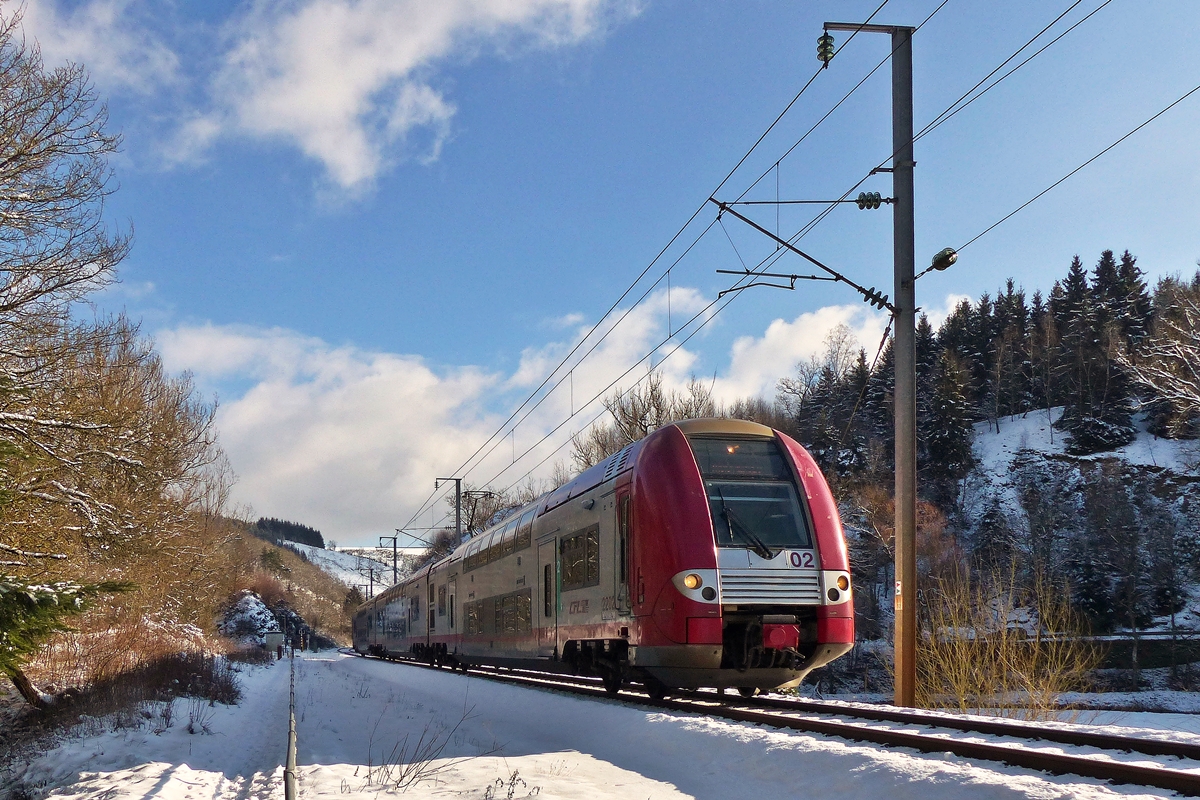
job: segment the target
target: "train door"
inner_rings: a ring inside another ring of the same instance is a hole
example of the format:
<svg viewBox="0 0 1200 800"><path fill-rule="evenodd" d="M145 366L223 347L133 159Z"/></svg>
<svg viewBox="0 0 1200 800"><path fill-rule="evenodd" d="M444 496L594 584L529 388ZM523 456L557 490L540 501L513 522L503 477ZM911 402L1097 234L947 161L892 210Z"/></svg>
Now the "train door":
<svg viewBox="0 0 1200 800"><path fill-rule="evenodd" d="M449 632L453 633L457 633L456 624L456 579L451 579L448 584L448 602L447 607Z"/></svg>
<svg viewBox="0 0 1200 800"><path fill-rule="evenodd" d="M618 614L626 615L630 613L629 571L630 557L629 537L630 529L631 500L628 486L618 491L615 505L616 527L614 562L616 569L614 570L616 606Z"/></svg>
<svg viewBox="0 0 1200 800"><path fill-rule="evenodd" d="M539 632L538 653L540 657L553 658L557 656L558 583L557 576L556 539L538 545L538 582Z"/></svg>

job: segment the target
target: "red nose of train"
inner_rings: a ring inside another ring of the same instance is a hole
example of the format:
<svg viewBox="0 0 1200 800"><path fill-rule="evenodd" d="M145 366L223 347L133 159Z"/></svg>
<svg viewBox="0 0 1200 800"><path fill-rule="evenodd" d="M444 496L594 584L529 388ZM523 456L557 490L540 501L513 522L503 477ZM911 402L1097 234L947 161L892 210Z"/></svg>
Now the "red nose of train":
<svg viewBox="0 0 1200 800"><path fill-rule="evenodd" d="M763 643L765 647L778 650L799 648L800 634L799 626L794 624L764 624L762 630Z"/></svg>

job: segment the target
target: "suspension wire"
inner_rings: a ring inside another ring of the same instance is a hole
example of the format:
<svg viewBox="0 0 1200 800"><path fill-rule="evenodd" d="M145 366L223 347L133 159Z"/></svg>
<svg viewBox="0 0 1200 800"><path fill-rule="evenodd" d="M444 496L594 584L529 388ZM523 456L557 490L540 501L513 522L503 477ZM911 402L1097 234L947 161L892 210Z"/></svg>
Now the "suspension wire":
<svg viewBox="0 0 1200 800"><path fill-rule="evenodd" d="M702 330L726 307L730 304L737 295L732 293L728 299L719 298L712 301L681 326L680 331L685 329L724 299L722 304L687 336L677 343L675 347L661 359L660 366L687 343L694 336ZM618 383L632 372L644 361L660 348L667 344L669 340L664 339L648 354L637 361L583 405L587 407L601 398ZM568 439L517 479L505 492L527 477L554 454L572 440ZM570 421L565 420L546 434L527 450L521 454L521 460ZM623 397L649 377L649 373L640 378L616 396ZM592 424L608 412L606 407L588 425ZM488 483L496 480L508 469L507 467L496 474Z"/></svg>
<svg viewBox="0 0 1200 800"><path fill-rule="evenodd" d="M853 87L831 108L775 161L773 165L765 171L738 196L737 200L740 201L774 169L778 172L779 164L795 150L830 116L842 105L886 63L892 58L896 49L895 48L882 59ZM950 1L944 0L912 31L914 35L922 28Z"/></svg>
<svg viewBox="0 0 1200 800"><path fill-rule="evenodd" d="M719 212L717 216L717 220L738 259L741 264L744 271L749 273L750 271L732 239L728 231L723 222L722 216Z"/></svg>
<svg viewBox="0 0 1200 800"><path fill-rule="evenodd" d="M592 331L599 329L602 324L662 257L703 211L707 202L700 204L688 219L623 292L588 332L567 354L542 382L510 415L491 436L486 439L469 458L453 472L460 473L495 439L550 381L588 339ZM726 175L710 195L711 196L720 190L745 162L814 82L824 69L824 64L810 78ZM409 521L409 525L435 499L436 489L422 504ZM862 25L869 24L880 11L891 1L883 0L868 17ZM860 31L855 30L835 52L834 56L851 43ZM538 405L562 382L562 378L538 401ZM612 331L627 315L628 310L604 335ZM577 360L576 365L595 349L595 346ZM513 424L514 428L530 415L526 413L520 420ZM689 251L708 229L706 228L688 249ZM486 458L494 449L494 445L480 459ZM942 6L949 0L943 0ZM643 299L648 292L643 294Z"/></svg>
<svg viewBox="0 0 1200 800"><path fill-rule="evenodd" d="M617 383L644 362L652 358L653 354L684 330L724 298L724 294L731 294L731 298L714 311L699 327L685 338L669 353L659 362L660 366L664 362L697 333L702 328L711 322L733 299L731 292L723 292L675 331L675 334L664 339L596 395L581 405L580 412L596 401ZM746 274L739 277L734 286L740 285L742 281L749 279L758 274L760 270L778 260L784 251L776 251L769 255L757 264L753 270L747 269ZM517 461L521 460L540 445L571 419L567 418L518 457ZM520 477L517 482L524 479L571 440L567 440ZM648 373L619 394L618 397L622 397L638 385L650 375ZM586 424L579 429L584 430L602 417L607 412L606 408ZM485 483L489 484L507 471L507 466ZM511 484L505 491L512 488Z"/></svg>
<svg viewBox="0 0 1200 800"><path fill-rule="evenodd" d="M648 361L670 339L664 339L645 355L640 358L595 395L581 405L581 410L590 406L601 398L619 382L626 377L643 363ZM571 421L569 417L561 422L548 432L532 446L521 454L522 459L539 446L547 439ZM720 301L715 299L680 327L681 332ZM697 331L701 329L703 324L691 334L680 342L674 349L663 358L660 364L683 345ZM491 484L507 471L511 464L486 481L485 485ZM649 372L633 384L631 388L649 376Z"/></svg>
<svg viewBox="0 0 1200 800"><path fill-rule="evenodd" d="M1078 0L1005 61L996 68L922 129L914 138L914 143L969 106L985 94L1085 22L1113 1L1107 0L1077 21L1038 50L1027 57L999 78L964 103L963 99L970 95L992 76L1041 36L1083 0ZM959 103L963 104L955 108Z"/></svg>
<svg viewBox="0 0 1200 800"><path fill-rule="evenodd" d="M636 301L627 309L622 314L612 326L593 342L590 348L580 357L575 366L577 366L601 345L615 329L666 277L665 272L641 294ZM514 429L526 420L550 395L566 378L559 379L550 390L528 409L513 425ZM672 267L678 264L703 237L709 232L717 220L713 220L685 251L677 258ZM497 439L482 457L464 473L464 477L478 467L495 449L501 440Z"/></svg>
<svg viewBox="0 0 1200 800"><path fill-rule="evenodd" d="M914 141L930 132L985 93L1005 78L1019 69L1090 17L1110 2L1109 0L1074 24L1069 29L1020 63L990 86L956 110L962 100L1008 63L1028 47L1057 21L1061 20L1064 15L1079 4L1080 0L1076 0L1067 10L1055 18L1054 22L1044 28L1035 36L1023 45L974 87L936 116L933 121L924 128L921 133L914 137ZM831 202L807 223L803 225L791 241L799 241L826 218L842 202L895 157L894 151L848 189L835 201ZM914 34L930 20L945 4L946 0L941 4L914 30Z"/></svg>
<svg viewBox="0 0 1200 800"><path fill-rule="evenodd" d="M1009 219L1120 144L1181 103L1193 94L1200 90L1199 84L1137 126L1032 197L972 238L958 248L959 253L998 226Z"/></svg>
<svg viewBox="0 0 1200 800"><path fill-rule="evenodd" d="M1061 14L1009 57L980 81L966 93L949 106L928 124L922 130L918 135L914 137L914 142L918 139L926 135L934 130L981 97L1001 82L1042 53L1066 35L1086 21L1092 16L1112 2L1112 0L1107 0L1082 18L1074 23L1065 31L1061 33L1041 48L1023 60L995 81L973 96L971 96L978 88L1026 49L1072 10L1079 5L1082 0L1076 0ZM1145 126L1196 91L1200 90L1200 85L1195 88L1135 129L1083 164L1020 207L1009 214L968 242L963 247L968 246L975 241L1016 213L1065 180L1118 144L1126 138L1137 132L1140 128ZM743 198L751 190L774 168L778 173L778 167L782 160L786 158L831 114L862 85L876 71L893 55L891 53L878 64L857 84L828 112L793 145L739 196L739 200ZM887 163L887 162L894 154L879 164L879 166L872 170L843 194L836 202L830 204L807 223L788 240L792 242L797 241L805 236L831 213L838 203L843 201L866 181L870 177ZM760 138L755 143L747 153L730 172L718 187L718 191L728 181L741 165L763 140L766 136L775 126L782 117L790 109L812 82L812 78L801 91L768 128ZM672 354L686 343L695 333L706 325L727 306L728 302L719 308L695 331L679 343L676 348L662 358L664 362ZM872 370L873 372L886 344L886 340L895 318L891 318L885 331L884 338L877 352L872 364ZM742 264L743 268L747 270L747 277L751 277L759 270L750 271L746 266L732 239L722 223L722 228L726 236ZM948 0L944 0L914 29L914 33L922 27L945 6ZM552 431L537 442L534 446L522 453L522 458L542 443L547 438L559 429L570 419L568 419L556 426ZM604 391L608 391L618 381L634 369L634 368L648 357L652 357L653 353L658 350L657 346L649 355L641 359L615 381L609 384ZM759 264L759 268L769 261L773 263L779 257L786 251L777 245L777 252L773 257L769 257ZM545 463L549 456L546 457L520 478L527 477L533 470ZM859 399L856 403L855 408L851 416L851 424L858 407L862 401L863 393L860 393ZM680 328L681 331L688 327L699 315L695 316ZM886 3L886 1L868 18L868 23ZM855 31L847 41L841 47L845 47L859 31ZM707 306L699 313L702 314L708 311L716 301ZM552 455L566 445L570 440L557 447L551 454ZM598 416L593 419L593 423L601 417L606 412L601 412ZM585 406L589 405L597 399L598 396L591 399ZM669 336L659 347L666 343L672 337ZM843 433L843 441L849 430L849 426L846 433ZM964 104L963 99L968 97L970 98ZM637 386L640 381L629 387ZM503 471L495 476L498 478ZM731 302L736 293L731 296Z"/></svg>

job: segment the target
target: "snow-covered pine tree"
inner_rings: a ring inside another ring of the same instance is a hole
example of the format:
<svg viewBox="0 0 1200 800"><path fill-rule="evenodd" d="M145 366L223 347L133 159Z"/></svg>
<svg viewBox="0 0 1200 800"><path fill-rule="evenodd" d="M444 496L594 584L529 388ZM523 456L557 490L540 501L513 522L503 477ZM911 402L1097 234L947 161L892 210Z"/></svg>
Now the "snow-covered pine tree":
<svg viewBox="0 0 1200 800"><path fill-rule="evenodd" d="M886 461L890 464L894 457L894 396L895 378L894 353L890 337L881 354L869 380L864 404L866 417L869 422L872 436L882 443Z"/></svg>
<svg viewBox="0 0 1200 800"><path fill-rule="evenodd" d="M126 591L132 588L128 583L104 582L97 584L81 584L68 581L46 582L31 581L0 573L0 672L9 677L27 702L42 709L52 702L52 698L42 693L25 674L22 668L25 659L34 653L54 633L67 630L66 618L86 611L97 597L104 594ZM46 557L50 554L21 551L4 546L2 551L25 559Z"/></svg>
<svg viewBox="0 0 1200 800"><path fill-rule="evenodd" d="M1141 270L1136 264L1137 259L1126 249L1121 256L1118 268L1118 283L1119 287L1117 316L1122 326L1122 331L1129 345L1134 348L1149 334L1153 316L1153 303Z"/></svg>
<svg viewBox="0 0 1200 800"><path fill-rule="evenodd" d="M1091 294L1086 271L1079 256L1075 255L1072 260L1066 278L1056 283L1051 295L1051 310L1055 317L1056 323L1060 330L1065 330L1070 319L1080 313L1085 302Z"/></svg>
<svg viewBox="0 0 1200 800"><path fill-rule="evenodd" d="M1081 264L1076 256L1063 283L1061 362L1060 372L1065 411L1058 424L1070 434L1069 451L1076 454L1085 454L1109 450L1132 441L1136 433L1132 425L1129 387L1114 360L1116 354L1110 328L1100 326L1101 317L1107 317L1111 324L1111 312L1107 304L1104 310L1097 310L1097 302L1109 303L1110 287L1088 290L1086 276L1080 274ZM1106 251L1097 268L1099 275L1108 275L1112 251ZM1115 283L1115 261L1111 277Z"/></svg>
<svg viewBox="0 0 1200 800"><path fill-rule="evenodd" d="M966 394L966 375L953 351L943 351L929 404L929 411L921 430L924 447L924 473L929 495L945 507L951 505L957 496L957 484L970 470L974 462L972 451L973 432L972 421L972 410Z"/></svg>
<svg viewBox="0 0 1200 800"><path fill-rule="evenodd" d="M1123 294L1118 274L1117 263L1112 250L1104 250L1094 270L1094 275L1091 284L1092 303L1097 330L1103 331L1118 317L1123 301Z"/></svg>

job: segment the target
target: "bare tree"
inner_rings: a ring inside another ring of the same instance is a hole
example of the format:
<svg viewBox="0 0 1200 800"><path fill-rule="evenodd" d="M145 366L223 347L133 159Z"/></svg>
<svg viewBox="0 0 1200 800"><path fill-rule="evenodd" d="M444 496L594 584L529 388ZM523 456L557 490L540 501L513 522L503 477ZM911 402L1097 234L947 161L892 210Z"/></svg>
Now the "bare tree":
<svg viewBox="0 0 1200 800"><path fill-rule="evenodd" d="M131 235L111 230L104 221L104 203L112 188L108 158L116 151L120 138L106 132L107 114L80 65L44 69L39 49L22 38L19 12L0 17L0 305L0 571L7 603L0 631L0 650L10 654L1 667L31 704L42 705L44 698L22 671L23 658L63 626L58 619L104 593L127 587L132 564L139 564L139 593L159 618L199 621L189 599L221 578L204 565L201 542L217 523L232 477L214 438L213 406L198 398L188 377L170 378L150 343L125 318L84 324L71 320L71 306L115 279L115 268L128 252Z"/></svg>
<svg viewBox="0 0 1200 800"><path fill-rule="evenodd" d="M639 440L664 425L681 420L717 416L720 411L712 399L710 387L693 377L682 391L664 388L662 372L654 371L649 374L644 381L628 390L618 390L603 401L612 419L608 422L598 422L572 439L572 459L576 468L582 471L612 455L628 444Z"/></svg>
<svg viewBox="0 0 1200 800"><path fill-rule="evenodd" d="M104 201L111 191L108 157L118 149L119 137L106 132L107 110L98 100L82 66L71 65L45 70L37 47L26 44L20 32L21 16L19 12L0 18L0 176L0 326L35 324L115 278L115 267L127 254L131 236L109 230L103 221Z"/></svg>
<svg viewBox="0 0 1200 800"><path fill-rule="evenodd" d="M840 323L830 330L823 341L824 350L821 354L810 356L795 364L793 376L780 379L777 385L778 401L794 418L800 415L821 385L822 380L830 378L841 381L853 367L860 346L852 330L844 324Z"/></svg>
<svg viewBox="0 0 1200 800"><path fill-rule="evenodd" d="M1171 407L1179 424L1200 416L1200 291L1176 282L1159 292L1156 301L1157 310L1152 333L1135 352L1121 352L1116 357L1119 364L1139 383L1145 386Z"/></svg>

